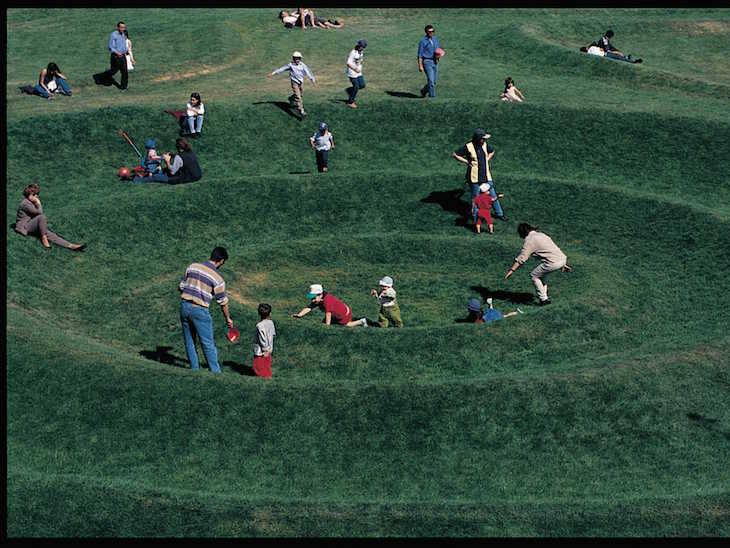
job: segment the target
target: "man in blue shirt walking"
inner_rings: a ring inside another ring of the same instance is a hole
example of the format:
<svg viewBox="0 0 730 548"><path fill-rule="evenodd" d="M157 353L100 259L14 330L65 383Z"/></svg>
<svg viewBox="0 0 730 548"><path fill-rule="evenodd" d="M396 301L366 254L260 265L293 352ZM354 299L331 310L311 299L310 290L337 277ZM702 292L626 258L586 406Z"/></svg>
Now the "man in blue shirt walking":
<svg viewBox="0 0 730 548"><path fill-rule="evenodd" d="M435 97L435 88L437 80L438 70L437 66L438 60L436 53L436 49L441 47L438 39L434 34L435 30L432 25L427 25L424 30L426 34L420 41L418 47L418 58L419 72L426 72L427 83L421 90L421 96L425 97L427 93L431 98Z"/></svg>
<svg viewBox="0 0 730 548"><path fill-rule="evenodd" d="M127 48L125 32L127 27L123 21L119 21L117 25L117 29L111 33L109 41L110 59L110 69L101 73L94 74L93 78L97 84L114 83L113 76L119 71L121 71L121 84L117 86L122 91L126 91L128 83L128 72L126 58Z"/></svg>

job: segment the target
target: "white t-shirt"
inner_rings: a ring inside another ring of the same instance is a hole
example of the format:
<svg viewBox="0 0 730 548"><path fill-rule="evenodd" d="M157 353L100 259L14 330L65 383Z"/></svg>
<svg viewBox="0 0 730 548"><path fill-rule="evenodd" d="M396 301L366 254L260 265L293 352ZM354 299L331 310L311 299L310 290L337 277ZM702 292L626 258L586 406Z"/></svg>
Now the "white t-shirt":
<svg viewBox="0 0 730 548"><path fill-rule="evenodd" d="M355 78L362 75L362 66L364 54L364 51L357 52L357 49L353 49L349 54L347 61L346 74L348 78ZM359 72L354 71L350 68L350 64L359 68Z"/></svg>
<svg viewBox="0 0 730 548"><path fill-rule="evenodd" d="M198 105L194 107L191 102L187 102L186 107L186 112L187 116L191 116L204 115L205 112L204 105L201 101Z"/></svg>
<svg viewBox="0 0 730 548"><path fill-rule="evenodd" d="M587 49L587 53L593 55L601 56L605 56L603 49L596 46L592 46Z"/></svg>
<svg viewBox="0 0 730 548"><path fill-rule="evenodd" d="M284 24L289 23L293 25L297 22L298 18L298 17L293 15L289 15L282 18Z"/></svg>

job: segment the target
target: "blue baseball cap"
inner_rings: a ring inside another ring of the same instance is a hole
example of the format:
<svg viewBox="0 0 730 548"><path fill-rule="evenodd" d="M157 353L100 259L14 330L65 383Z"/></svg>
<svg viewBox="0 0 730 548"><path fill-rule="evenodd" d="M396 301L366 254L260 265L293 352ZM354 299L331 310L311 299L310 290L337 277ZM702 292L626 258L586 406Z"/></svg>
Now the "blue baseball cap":
<svg viewBox="0 0 730 548"><path fill-rule="evenodd" d="M467 309L471 311L474 311L479 312L481 309L481 305L478 299L474 298L473 298L468 301L467 305Z"/></svg>
<svg viewBox="0 0 730 548"><path fill-rule="evenodd" d="M322 131L328 129L328 124L325 122L321 122L319 125L319 130Z"/></svg>
<svg viewBox="0 0 730 548"><path fill-rule="evenodd" d="M155 142L154 138L149 138L146 143L146 148L155 148Z"/></svg>
<svg viewBox="0 0 730 548"><path fill-rule="evenodd" d="M357 43L356 42L356 46L361 46L359 47L366 48L367 46L367 40L365 39L359 39Z"/></svg>

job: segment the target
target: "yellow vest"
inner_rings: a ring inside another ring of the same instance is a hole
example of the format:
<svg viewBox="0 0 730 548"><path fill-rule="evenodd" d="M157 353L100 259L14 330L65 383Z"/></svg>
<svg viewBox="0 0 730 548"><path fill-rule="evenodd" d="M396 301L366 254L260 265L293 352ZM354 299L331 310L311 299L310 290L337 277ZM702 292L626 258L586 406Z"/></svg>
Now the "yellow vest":
<svg viewBox="0 0 730 548"><path fill-rule="evenodd" d="M466 145L468 156L469 164L468 164L466 176L468 181L475 183L479 182L478 177L478 162L477 151L472 141L469 141ZM489 170L488 159L486 162L486 171L487 179L491 179ZM488 157L486 141L483 146L483 150L486 156Z"/></svg>

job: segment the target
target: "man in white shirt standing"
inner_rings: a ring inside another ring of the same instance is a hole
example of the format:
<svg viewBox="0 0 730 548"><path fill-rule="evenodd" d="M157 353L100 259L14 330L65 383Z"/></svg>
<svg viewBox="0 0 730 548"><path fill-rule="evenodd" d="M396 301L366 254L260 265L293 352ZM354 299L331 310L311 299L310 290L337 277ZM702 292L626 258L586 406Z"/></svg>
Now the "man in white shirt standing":
<svg viewBox="0 0 730 548"><path fill-rule="evenodd" d="M364 39L360 39L349 53L346 65L346 76L350 79L352 86L346 90L349 95L347 106L354 109L358 107L355 103L355 98L359 90L365 88L366 84L362 72L362 68L364 52L368 42Z"/></svg>
<svg viewBox="0 0 730 548"><path fill-rule="evenodd" d="M505 281L523 264L533 255L540 260L540 264L531 272L531 278L535 287L541 306L551 304L547 291L548 287L544 280L548 274L559 269L565 272L571 272L572 268L567 265L567 257L546 233L540 232L534 227L526 223L521 223L518 227L518 233L524 240L523 248L504 277Z"/></svg>

